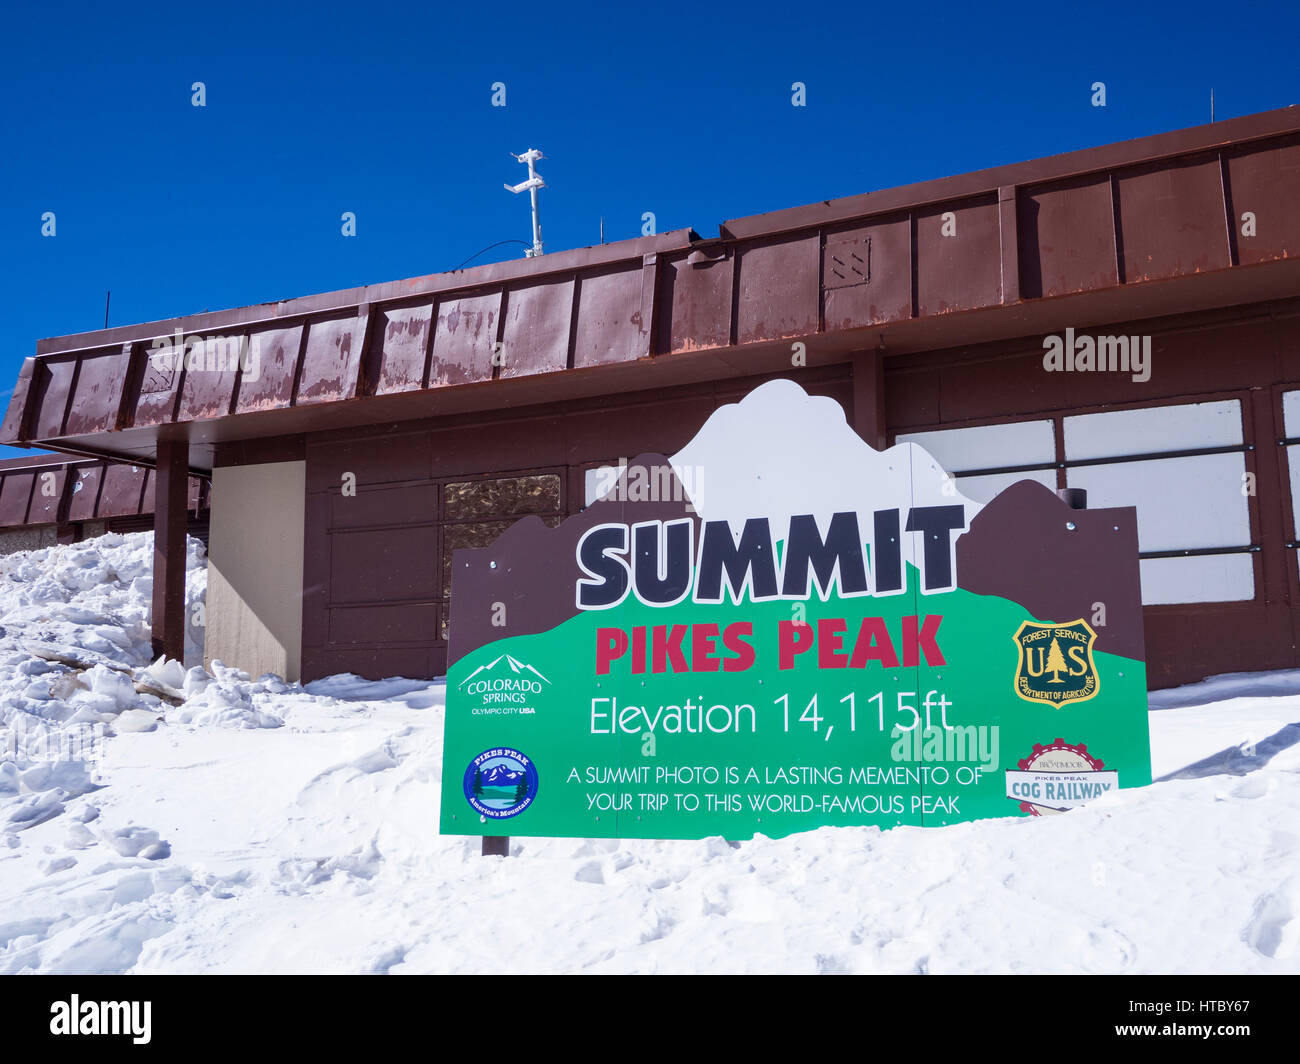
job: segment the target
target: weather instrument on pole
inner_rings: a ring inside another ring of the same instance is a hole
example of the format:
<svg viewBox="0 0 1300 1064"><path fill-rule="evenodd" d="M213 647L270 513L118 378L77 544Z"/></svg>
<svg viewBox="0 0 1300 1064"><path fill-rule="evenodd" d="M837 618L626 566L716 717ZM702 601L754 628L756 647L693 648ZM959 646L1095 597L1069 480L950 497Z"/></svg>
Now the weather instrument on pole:
<svg viewBox="0 0 1300 1064"><path fill-rule="evenodd" d="M545 158L540 150L531 149L520 155L510 153L518 162L527 164L529 173L528 179L516 185L504 184L505 189L517 194L526 190L530 192L532 219L533 245L526 253L526 257L537 257L543 253L538 206L538 190L545 187L544 179L536 173L534 165L536 161Z"/></svg>

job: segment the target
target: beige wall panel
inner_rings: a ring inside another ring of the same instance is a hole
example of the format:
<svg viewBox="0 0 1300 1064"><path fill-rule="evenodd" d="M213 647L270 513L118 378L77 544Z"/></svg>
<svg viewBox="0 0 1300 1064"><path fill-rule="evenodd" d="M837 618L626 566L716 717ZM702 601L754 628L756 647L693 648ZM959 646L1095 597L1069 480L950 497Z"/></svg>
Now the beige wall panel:
<svg viewBox="0 0 1300 1064"><path fill-rule="evenodd" d="M292 681L299 680L301 660L305 463L300 461L214 468L213 472L206 618L205 665L216 660L245 670L254 678L268 671Z"/></svg>

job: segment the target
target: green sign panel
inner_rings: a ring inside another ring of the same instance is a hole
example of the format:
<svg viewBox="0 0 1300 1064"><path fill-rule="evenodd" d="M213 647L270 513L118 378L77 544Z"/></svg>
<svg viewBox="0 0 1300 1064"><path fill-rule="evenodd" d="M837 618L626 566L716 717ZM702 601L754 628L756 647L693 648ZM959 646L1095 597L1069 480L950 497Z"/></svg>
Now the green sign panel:
<svg viewBox="0 0 1300 1064"><path fill-rule="evenodd" d="M836 403L777 380L713 415L690 444L671 459L645 454L612 471L603 498L554 529L526 518L485 549L455 553L440 830L450 834L671 838L779 836L827 825L938 825L988 817L1053 815L1151 779L1134 510L1073 511L1037 482L1013 484L985 505L967 498L924 450L908 443L877 453L851 431Z"/></svg>

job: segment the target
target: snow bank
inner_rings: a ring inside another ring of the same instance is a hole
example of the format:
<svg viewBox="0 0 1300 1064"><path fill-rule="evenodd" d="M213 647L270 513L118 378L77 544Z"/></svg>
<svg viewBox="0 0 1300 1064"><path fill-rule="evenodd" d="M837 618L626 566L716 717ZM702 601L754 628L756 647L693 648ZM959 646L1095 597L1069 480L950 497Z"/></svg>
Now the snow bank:
<svg viewBox="0 0 1300 1064"><path fill-rule="evenodd" d="M479 857L477 841L437 836L444 689L441 683L334 676L303 687L200 662L201 630L183 666L148 661L148 535L112 537L0 559L0 698L7 751L0 758L0 972L447 972L510 971L717 972L1296 972L1300 963L1300 673L1222 678L1151 697L1156 785L1115 794L1063 817L986 821L936 829L825 829L780 840L671 842L515 839L510 859ZM205 581L201 548L192 543L187 597L201 600Z"/></svg>

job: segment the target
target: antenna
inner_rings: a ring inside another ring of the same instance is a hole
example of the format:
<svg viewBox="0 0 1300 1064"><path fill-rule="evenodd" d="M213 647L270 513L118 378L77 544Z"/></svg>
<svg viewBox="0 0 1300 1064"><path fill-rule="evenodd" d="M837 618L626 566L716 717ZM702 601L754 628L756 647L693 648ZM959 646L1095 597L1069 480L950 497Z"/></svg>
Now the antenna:
<svg viewBox="0 0 1300 1064"><path fill-rule="evenodd" d="M516 185L504 184L505 189L517 194L526 190L530 192L532 219L533 245L526 253L526 257L537 257L543 254L538 207L538 189L546 187L544 179L535 172L534 163L544 157L540 150L531 149L520 155L511 154L518 162L528 164L529 179Z"/></svg>

